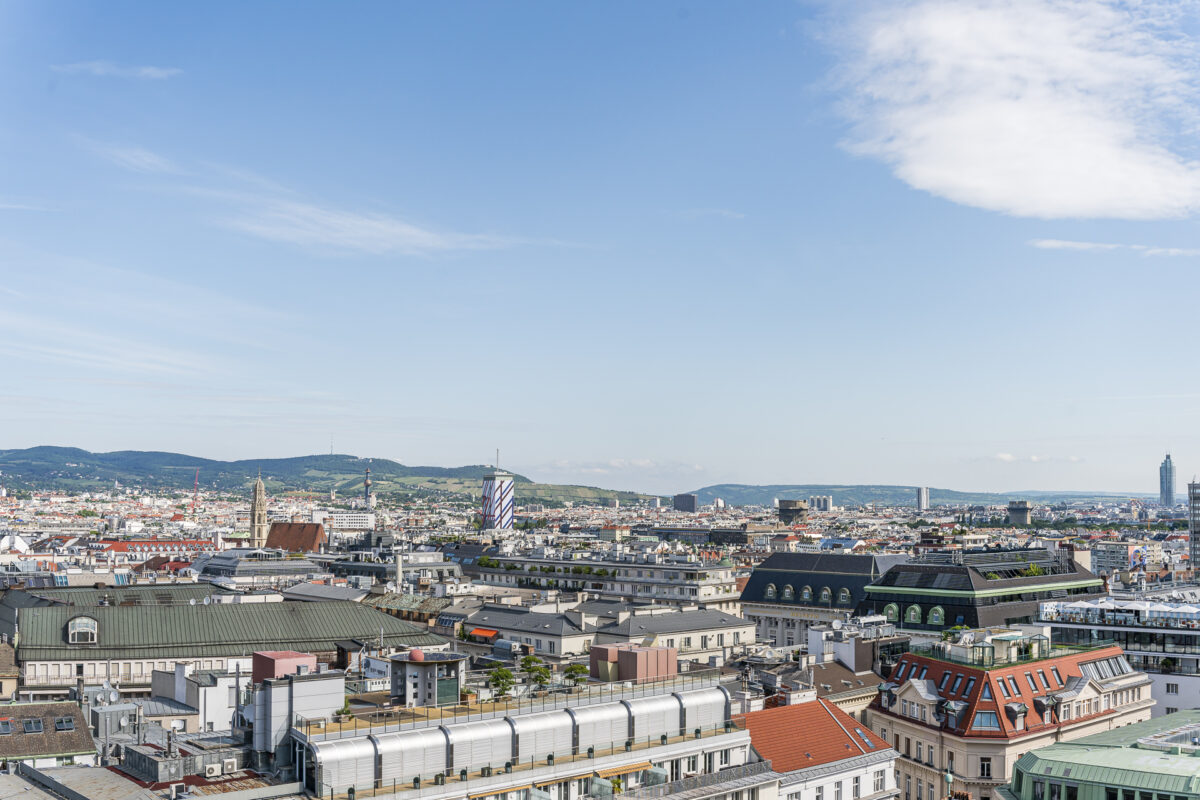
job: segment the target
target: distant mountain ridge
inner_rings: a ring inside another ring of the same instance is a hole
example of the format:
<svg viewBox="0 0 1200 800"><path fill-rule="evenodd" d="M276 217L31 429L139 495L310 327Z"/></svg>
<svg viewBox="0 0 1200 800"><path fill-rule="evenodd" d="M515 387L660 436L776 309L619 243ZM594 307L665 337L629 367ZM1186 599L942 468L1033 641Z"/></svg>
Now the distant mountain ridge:
<svg viewBox="0 0 1200 800"><path fill-rule="evenodd" d="M709 504L719 497L730 505L752 505L771 506L775 498L806 500L812 496L832 496L834 505L849 506L876 504L886 506L916 506L916 486L875 485L831 485L825 484L771 485L719 484L698 489L694 492L701 504ZM930 500L932 505L947 504L993 505L1006 503L1011 500L1023 499L1046 504L1108 499L1148 498L1156 495L1133 493L1027 491L994 493L966 492L930 487Z"/></svg>

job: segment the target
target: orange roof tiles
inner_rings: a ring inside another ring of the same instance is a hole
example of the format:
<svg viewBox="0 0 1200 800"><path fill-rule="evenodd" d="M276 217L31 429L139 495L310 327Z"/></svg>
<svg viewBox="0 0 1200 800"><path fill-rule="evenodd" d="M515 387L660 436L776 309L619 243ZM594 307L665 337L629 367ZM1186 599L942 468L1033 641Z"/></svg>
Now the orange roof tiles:
<svg viewBox="0 0 1200 800"><path fill-rule="evenodd" d="M754 748L765 758L771 761L774 771L783 773L834 762L892 748L863 725L855 721L832 703L822 699L813 701L750 712L736 718L750 733ZM803 731L805 736L796 736L797 731Z"/></svg>

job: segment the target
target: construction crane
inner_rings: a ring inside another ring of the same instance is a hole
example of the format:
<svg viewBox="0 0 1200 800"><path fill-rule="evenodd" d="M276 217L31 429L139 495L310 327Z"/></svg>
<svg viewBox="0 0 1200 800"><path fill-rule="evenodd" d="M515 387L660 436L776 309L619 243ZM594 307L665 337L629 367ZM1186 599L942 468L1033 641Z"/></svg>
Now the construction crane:
<svg viewBox="0 0 1200 800"><path fill-rule="evenodd" d="M194 491L191 512L194 519L196 515L196 509L198 498L198 484L199 468L197 468L194 481Z"/></svg>

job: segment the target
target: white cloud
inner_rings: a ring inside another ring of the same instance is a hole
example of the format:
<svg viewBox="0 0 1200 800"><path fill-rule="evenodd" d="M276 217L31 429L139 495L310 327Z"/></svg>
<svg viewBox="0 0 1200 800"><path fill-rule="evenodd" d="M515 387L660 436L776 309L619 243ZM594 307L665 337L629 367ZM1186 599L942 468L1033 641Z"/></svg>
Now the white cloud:
<svg viewBox="0 0 1200 800"><path fill-rule="evenodd" d="M1104 243L1050 239L1036 239L1029 242L1031 246L1043 249L1054 249L1088 251L1108 251L1124 249L1139 252L1144 256L1191 257L1200 256L1200 249L1168 247L1134 244L1124 244Z"/></svg>
<svg viewBox="0 0 1200 800"><path fill-rule="evenodd" d="M720 218L737 220L744 219L746 215L743 213L728 209L720 208L700 208L696 209L687 209L678 214L685 219L695 219L716 217Z"/></svg>
<svg viewBox="0 0 1200 800"><path fill-rule="evenodd" d="M53 71L66 74L83 74L99 77L114 77L159 80L167 79L181 74L182 70L177 68L150 66L133 66L119 65L107 60L95 60L85 62L57 65L50 67Z"/></svg>
<svg viewBox="0 0 1200 800"><path fill-rule="evenodd" d="M996 454L995 457L996 460L1004 462L1012 462L1016 460L1016 458L1013 454L1001 452Z"/></svg>
<svg viewBox="0 0 1200 800"><path fill-rule="evenodd" d="M1187 216L1200 205L1200 166L1180 144L1195 127L1198 77L1194 68L1200 48L1183 30L1180 15L1194 12L1195 1L1166 3L1108 0L979 0L892 2L877 1L850 19L843 30L841 82L850 92L845 108L855 125L846 145L852 152L884 160L908 185L958 203L1021 216L1147 219Z"/></svg>

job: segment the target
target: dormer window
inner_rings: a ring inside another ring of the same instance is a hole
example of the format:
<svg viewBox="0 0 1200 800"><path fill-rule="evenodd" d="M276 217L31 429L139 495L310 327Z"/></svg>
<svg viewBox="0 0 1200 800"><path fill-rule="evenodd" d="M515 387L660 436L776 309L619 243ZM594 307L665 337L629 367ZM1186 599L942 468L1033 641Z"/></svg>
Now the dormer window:
<svg viewBox="0 0 1200 800"><path fill-rule="evenodd" d="M774 583L769 583L765 588L764 596L768 599L774 599L776 596L776 587Z"/></svg>
<svg viewBox="0 0 1200 800"><path fill-rule="evenodd" d="M789 584L784 586L783 590L782 599L790 601L794 599L794 591L793 587Z"/></svg>
<svg viewBox="0 0 1200 800"><path fill-rule="evenodd" d="M97 641L98 625L96 620L88 617L76 617L68 622L68 640L70 644L95 644Z"/></svg>

